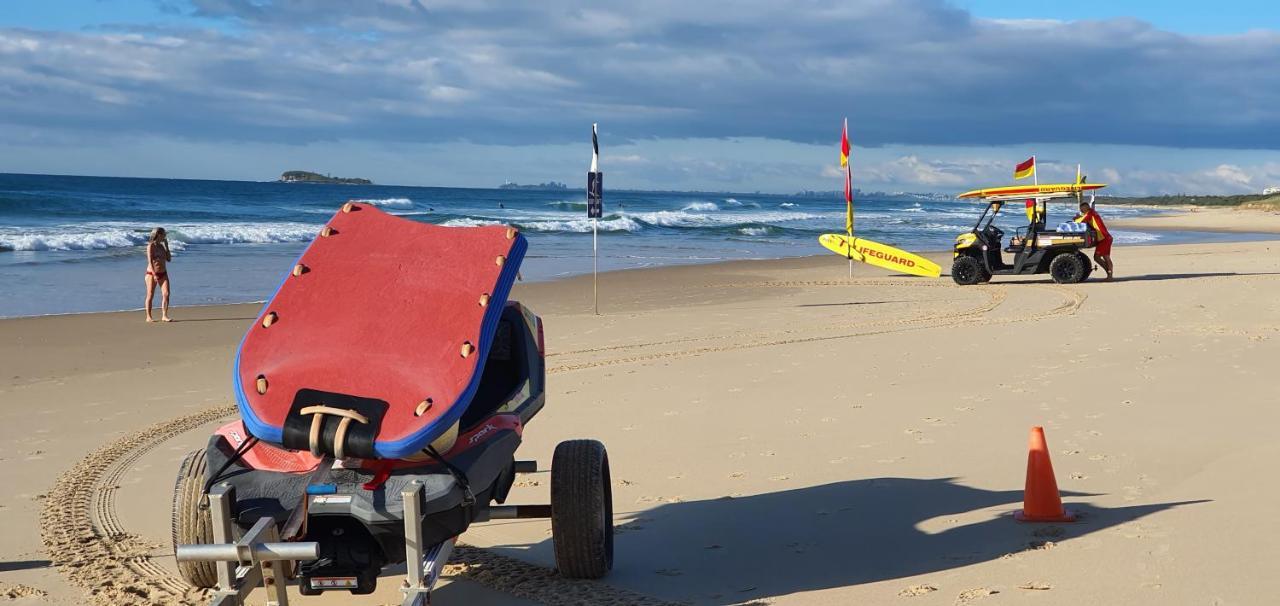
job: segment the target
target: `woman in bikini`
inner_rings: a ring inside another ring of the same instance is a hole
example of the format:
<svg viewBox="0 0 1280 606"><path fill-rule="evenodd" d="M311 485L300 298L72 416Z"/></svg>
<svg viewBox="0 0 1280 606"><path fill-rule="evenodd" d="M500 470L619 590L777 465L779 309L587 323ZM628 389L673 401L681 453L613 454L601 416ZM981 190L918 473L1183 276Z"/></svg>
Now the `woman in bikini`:
<svg viewBox="0 0 1280 606"><path fill-rule="evenodd" d="M147 322L153 322L152 311L152 303L156 286L160 286L162 297L162 322L171 322L168 313L170 294L170 284L167 272L167 262L171 261L171 253L164 228L157 227L151 233L146 249L148 268L145 275L146 292L145 309Z"/></svg>

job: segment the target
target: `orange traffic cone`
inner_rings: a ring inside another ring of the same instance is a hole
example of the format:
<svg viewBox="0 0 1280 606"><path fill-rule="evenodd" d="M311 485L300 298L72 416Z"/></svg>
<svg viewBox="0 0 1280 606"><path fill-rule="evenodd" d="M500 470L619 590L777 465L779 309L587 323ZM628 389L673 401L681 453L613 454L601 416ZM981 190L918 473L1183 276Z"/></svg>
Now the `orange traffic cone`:
<svg viewBox="0 0 1280 606"><path fill-rule="evenodd" d="M1024 522L1075 522L1075 515L1064 509L1057 486L1043 430L1039 425L1031 428L1029 448L1023 510L1014 514L1016 520Z"/></svg>

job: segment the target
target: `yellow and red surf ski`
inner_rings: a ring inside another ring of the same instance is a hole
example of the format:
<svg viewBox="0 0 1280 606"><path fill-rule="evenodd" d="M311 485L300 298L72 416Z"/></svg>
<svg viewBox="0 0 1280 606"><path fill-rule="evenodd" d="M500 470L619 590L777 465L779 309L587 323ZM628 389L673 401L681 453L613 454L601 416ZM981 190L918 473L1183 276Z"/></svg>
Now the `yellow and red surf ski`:
<svg viewBox="0 0 1280 606"><path fill-rule="evenodd" d="M895 272L926 277L940 277L941 269L939 265L923 257L880 243L863 238L856 237L850 238L844 234L824 234L819 237L820 244L835 254Z"/></svg>
<svg viewBox="0 0 1280 606"><path fill-rule="evenodd" d="M1016 185L979 189L966 192L956 196L961 199L982 198L999 198L1003 199L1049 197L1064 197L1103 188L1106 184L1096 183L1059 183L1057 184L1046 184Z"/></svg>

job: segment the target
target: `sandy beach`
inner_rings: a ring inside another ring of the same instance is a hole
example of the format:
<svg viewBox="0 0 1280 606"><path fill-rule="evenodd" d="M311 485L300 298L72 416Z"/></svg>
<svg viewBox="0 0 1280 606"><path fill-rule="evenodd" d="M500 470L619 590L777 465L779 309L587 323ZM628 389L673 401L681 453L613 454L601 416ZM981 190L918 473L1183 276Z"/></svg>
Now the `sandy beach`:
<svg viewBox="0 0 1280 606"><path fill-rule="evenodd" d="M1041 276L962 288L949 281L891 276L863 265L848 279L844 260L831 256L613 272L601 276L601 317L590 314L590 277L519 285L513 296L543 315L548 343L548 405L526 434L520 455L547 463L558 440L593 436L608 445L613 470L618 560L603 582L572 582L556 577L546 521L499 521L472 527L437 604L1062 604L1259 604L1272 600L1268 579L1280 562L1268 539L1280 530L1274 511L1280 488L1270 483L1280 448L1265 431L1280 422L1274 371L1280 359L1280 241L1230 244L1116 247L1117 280L1060 287ZM233 413L229 364L256 305L178 308L172 325L145 325L139 312L0 320L0 522L0 598L19 604L172 604L194 598L176 576L169 539L170 499L177 464ZM1044 425L1064 499L1082 518L1075 524L1027 525L1010 519L1021 503L1028 428ZM398 604L398 577L388 576L374 597L328 595L301 604ZM545 474L521 479L510 502L544 502L549 488ZM1268 230L1250 216L1200 212L1185 214L1259 232ZM1161 217L1146 222L1207 230L1206 223Z"/></svg>
<svg viewBox="0 0 1280 606"><path fill-rule="evenodd" d="M1199 207L1176 208L1174 213L1151 217L1141 217L1116 220L1111 222L1115 227L1153 230L1190 230L1210 232L1245 233L1280 233L1280 212L1267 210Z"/></svg>

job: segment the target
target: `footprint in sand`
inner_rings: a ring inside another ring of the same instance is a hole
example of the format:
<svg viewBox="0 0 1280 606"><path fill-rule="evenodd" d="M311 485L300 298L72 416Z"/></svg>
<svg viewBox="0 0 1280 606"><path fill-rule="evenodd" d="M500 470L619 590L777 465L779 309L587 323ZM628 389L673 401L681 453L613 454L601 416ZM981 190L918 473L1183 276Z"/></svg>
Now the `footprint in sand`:
<svg viewBox="0 0 1280 606"><path fill-rule="evenodd" d="M768 478L772 481L781 481L790 480L789 476L785 475L777 475L779 476L775 476Z"/></svg>
<svg viewBox="0 0 1280 606"><path fill-rule="evenodd" d="M728 477L733 478L740 478L744 477L745 473L740 471L736 471L728 474Z"/></svg>
<svg viewBox="0 0 1280 606"><path fill-rule="evenodd" d="M916 597L929 594L938 590L936 586L925 584L920 584L907 587L898 592L898 597Z"/></svg>
<svg viewBox="0 0 1280 606"><path fill-rule="evenodd" d="M47 596L46 592L37 588L19 584L15 584L0 582L0 597L9 600L17 600L25 598L43 598Z"/></svg>
<svg viewBox="0 0 1280 606"><path fill-rule="evenodd" d="M996 590L985 587L970 589L960 593L957 597L955 604L964 604L985 598L986 597L1000 593Z"/></svg>
<svg viewBox="0 0 1280 606"><path fill-rule="evenodd" d="M1074 472L1069 475L1071 479L1079 480L1083 480L1088 478L1088 476L1082 473Z"/></svg>
<svg viewBox="0 0 1280 606"><path fill-rule="evenodd" d="M1018 586L1019 589L1038 591L1046 591L1052 589L1052 585L1045 582L1029 582Z"/></svg>

